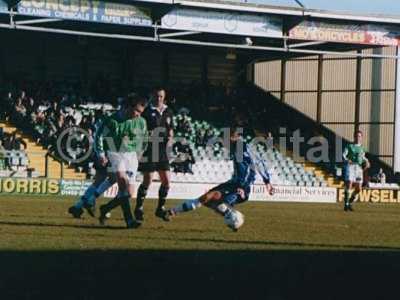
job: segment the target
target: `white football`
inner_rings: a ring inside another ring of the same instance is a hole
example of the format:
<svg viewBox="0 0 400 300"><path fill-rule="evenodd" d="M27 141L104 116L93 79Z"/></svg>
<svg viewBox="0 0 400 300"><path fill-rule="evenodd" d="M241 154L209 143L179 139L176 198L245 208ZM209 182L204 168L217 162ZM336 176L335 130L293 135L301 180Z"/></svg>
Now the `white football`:
<svg viewBox="0 0 400 300"><path fill-rule="evenodd" d="M109 212L107 213L106 213L105 217L108 219L112 218L111 217L111 213Z"/></svg>
<svg viewBox="0 0 400 300"><path fill-rule="evenodd" d="M243 225L244 221L244 215L240 212L236 210L232 209L232 211L228 213L224 216L224 221L227 226L234 230L237 230Z"/></svg>

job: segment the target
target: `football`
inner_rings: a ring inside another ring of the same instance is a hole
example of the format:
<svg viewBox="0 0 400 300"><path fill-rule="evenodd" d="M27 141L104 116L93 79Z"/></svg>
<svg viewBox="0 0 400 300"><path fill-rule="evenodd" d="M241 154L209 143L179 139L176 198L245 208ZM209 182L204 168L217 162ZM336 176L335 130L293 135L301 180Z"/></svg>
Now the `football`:
<svg viewBox="0 0 400 300"><path fill-rule="evenodd" d="M232 209L232 211L224 216L224 221L226 225L230 228L234 230L237 230L243 225L244 221L244 215L240 212L236 210Z"/></svg>

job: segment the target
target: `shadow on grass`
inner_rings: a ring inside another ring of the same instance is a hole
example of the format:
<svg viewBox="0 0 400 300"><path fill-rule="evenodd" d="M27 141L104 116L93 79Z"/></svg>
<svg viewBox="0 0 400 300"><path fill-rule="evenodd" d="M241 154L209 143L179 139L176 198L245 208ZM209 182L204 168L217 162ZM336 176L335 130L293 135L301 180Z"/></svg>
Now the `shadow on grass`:
<svg viewBox="0 0 400 300"><path fill-rule="evenodd" d="M90 225L68 224L58 224L52 223L30 222L26 222L4 221L0 221L0 225L17 226L22 226L43 227L56 227L71 228L92 229L102 229L115 230L119 230L126 229L126 226L110 226L104 225L106 226L98 225Z"/></svg>
<svg viewBox="0 0 400 300"><path fill-rule="evenodd" d="M400 252L336 251L250 251L246 250L218 251L173 251L139 250L99 251L45 251L23 252L6 251L0 252L1 269L0 274L0 283L1 299L46 299L50 297L54 299L193 299L322 299L387 299L386 295L393 295L392 299L397 299L398 277L400 273Z"/></svg>
<svg viewBox="0 0 400 300"><path fill-rule="evenodd" d="M167 241L175 241L192 243L195 242L214 243L230 245L234 244L246 246L273 246L285 248L290 247L302 247L328 249L336 248L346 250L356 250L387 251L400 252L400 248L396 247L361 245L342 245L332 244L310 243L279 241L272 241L264 240L256 241L236 240L200 238L169 238L168 235L162 237L154 237L150 236L142 237L129 237L140 240L152 241L158 241L162 240ZM4 221L0 221L0 225L17 226L51 227L77 228L84 229L92 229L99 230L97 229L112 230L129 230L124 226L112 226L90 225L68 224L52 224L36 222L24 222ZM141 230L140 228L138 229L129 229L130 231Z"/></svg>

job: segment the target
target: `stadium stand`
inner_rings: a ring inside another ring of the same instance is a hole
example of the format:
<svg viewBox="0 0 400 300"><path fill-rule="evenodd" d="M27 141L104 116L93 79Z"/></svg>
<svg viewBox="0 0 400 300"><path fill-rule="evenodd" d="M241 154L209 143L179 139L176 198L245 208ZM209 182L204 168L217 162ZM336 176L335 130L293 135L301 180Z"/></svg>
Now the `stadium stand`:
<svg viewBox="0 0 400 300"><path fill-rule="evenodd" d="M10 123L17 125L24 139L26 146L26 157L14 155L12 159L8 161L24 163L27 170L26 176L42 176L46 173L45 164L45 158L48 152L52 156L48 158L48 167L49 177L58 178L61 173L61 163L64 168L64 178L79 179L90 178L94 176L95 172L91 158L82 163L74 164L62 159L58 152L56 145L57 138L62 131L69 128L81 128L88 132L89 136L82 136L79 131L74 133L76 142L73 153L68 153L70 157L75 158L79 157L85 153L93 142L93 134L96 128L96 122L102 115L112 113L114 106L110 104L98 103L90 103L80 100L76 97L59 96L54 98L50 97L37 101L22 91L15 97L10 93L3 99L6 109L3 118L9 121L5 125L8 132L17 130ZM209 104L215 106L209 106L206 110L196 105L191 106L186 96L191 92L180 93L185 102L173 101L174 110L179 112L174 118L175 137L184 138L193 153L188 171L176 169L172 174L172 181L179 182L214 183L224 182L231 176L233 167L222 144L218 139L223 134L222 127L232 120L227 111L236 111L237 115L244 114L251 118L239 118L236 123L245 127L259 127L264 133L270 130L275 133L274 125L278 121L262 117L269 112L256 106L258 101L249 102L244 112L238 111L244 95L252 95L246 86L244 89L237 89L225 95L221 88ZM265 145L253 145L258 153L266 162L272 175L272 182L277 185L316 186L333 186L338 182L325 171L313 164L305 162L300 163L292 159L289 152L281 153L277 147L273 146L273 133L268 132ZM245 141L250 142L255 135L254 131L244 132ZM214 117L213 112L227 116L222 120ZM254 120L269 120L258 125ZM173 160L178 158L178 153L174 152ZM192 119L191 114L196 115L197 120ZM277 115L274 109L272 115Z"/></svg>
<svg viewBox="0 0 400 300"><path fill-rule="evenodd" d="M221 137L223 131L204 121L194 121L186 115L177 114L174 118L174 124L176 131L176 136L185 138L193 150L194 158L196 162L192 167L193 174L189 173L173 173L172 181L177 182L219 183L227 180L231 177L233 169L233 165L221 143L216 138ZM302 164L294 162L290 157L282 155L275 147L266 147L266 145L256 145L252 144L256 151L265 161L270 168L270 172L272 176L272 183L278 185L315 186L327 186L324 176L316 176L313 170L306 170ZM251 142L253 137L248 134L245 138L247 142ZM256 182L262 183L261 177L257 176Z"/></svg>

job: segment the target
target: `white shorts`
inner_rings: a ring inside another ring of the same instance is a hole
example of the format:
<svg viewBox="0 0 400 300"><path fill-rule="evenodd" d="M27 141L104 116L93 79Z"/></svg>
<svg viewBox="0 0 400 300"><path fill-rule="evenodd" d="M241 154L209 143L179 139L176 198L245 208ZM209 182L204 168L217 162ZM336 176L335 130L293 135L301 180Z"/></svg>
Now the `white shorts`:
<svg viewBox="0 0 400 300"><path fill-rule="evenodd" d="M363 171L362 167L356 164L347 164L345 167L345 174L344 172L345 177L345 181L349 181L359 183L363 183Z"/></svg>
<svg viewBox="0 0 400 300"><path fill-rule="evenodd" d="M111 171L112 173L121 172L126 173L128 179L130 184L134 184L136 176L138 167L138 161L136 152L117 152L107 151L107 158L109 159Z"/></svg>

